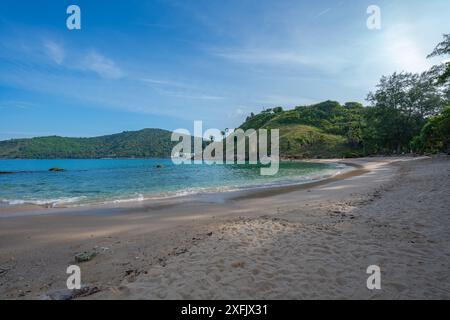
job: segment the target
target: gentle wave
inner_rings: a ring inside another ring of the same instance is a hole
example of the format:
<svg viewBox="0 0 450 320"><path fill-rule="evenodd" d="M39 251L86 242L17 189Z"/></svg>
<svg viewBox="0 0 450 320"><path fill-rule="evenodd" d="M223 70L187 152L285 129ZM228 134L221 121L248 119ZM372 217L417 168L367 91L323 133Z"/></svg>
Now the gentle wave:
<svg viewBox="0 0 450 320"><path fill-rule="evenodd" d="M146 190L131 192L116 190L119 192L101 195L101 191L95 193L98 195L92 195L92 189L86 190L86 195L74 196L74 190L66 195L58 198L41 198L30 196L23 199L12 198L8 198L4 196L0 200L0 207L32 205L43 206L52 208L65 207L76 207L94 205L102 205L127 203L166 199L201 194L206 194L224 192L239 191L304 184L310 182L326 179L351 169L351 167L341 164L334 163L332 167L324 170L323 169L305 174L286 176L273 180L259 181L244 180L236 181L221 181L222 185L196 187L188 186L180 187L180 190ZM191 177L184 177L181 171L180 179L188 179ZM79 189L76 193L84 193Z"/></svg>
<svg viewBox="0 0 450 320"><path fill-rule="evenodd" d="M24 199L26 200L20 199L1 199L0 202L1 202L10 206L30 205L34 205L52 207L56 207L73 203L76 203L86 198L86 196L82 196L78 197L66 197L55 199Z"/></svg>

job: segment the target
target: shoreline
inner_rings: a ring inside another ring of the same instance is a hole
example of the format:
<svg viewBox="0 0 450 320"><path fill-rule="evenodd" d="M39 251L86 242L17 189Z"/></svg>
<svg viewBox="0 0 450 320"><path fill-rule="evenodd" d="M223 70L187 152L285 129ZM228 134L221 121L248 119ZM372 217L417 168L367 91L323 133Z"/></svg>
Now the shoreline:
<svg viewBox="0 0 450 320"><path fill-rule="evenodd" d="M279 185L273 184L265 184L237 187L233 189L226 189L219 191L202 191L185 194L183 191L176 192L172 195L162 196L143 196L143 200L138 200L134 198L126 199L114 199L77 205L65 205L55 206L27 203L16 205L10 205L0 206L0 219L19 215L23 216L28 214L31 215L54 214L79 211L83 213L92 210L118 210L132 207L169 205L181 201L205 201L203 200L222 202L232 200L237 200L249 197L263 197L270 194L278 194L308 188L327 183L366 172L362 165L337 159L330 159L325 163L337 164L342 164L346 166L343 173L336 168L336 173L326 177L314 178L308 181L298 181L286 182ZM314 160L288 160L291 162L305 162L324 163L326 161Z"/></svg>
<svg viewBox="0 0 450 320"><path fill-rule="evenodd" d="M74 214L79 213L83 215L88 213L97 211L102 215L106 210L119 211L135 208L148 207L160 207L173 206L179 203L200 201L198 202L223 202L233 200L240 200L248 198L260 198L272 195L287 193L314 187L355 176L361 175L369 171L364 167L364 161L378 161L378 159L382 159L387 162L406 161L417 159L425 159L429 157L380 157L366 158L344 159L306 159L302 160L292 159L285 160L292 162L304 162L323 163L342 164L348 167L343 173L339 172L326 178L318 179L313 179L307 182L294 182L289 184L277 185L258 185L229 190L198 192L191 194L174 195L151 198L145 198L142 200L133 199L120 201L115 200L70 206L64 206L64 205L52 207L45 205L32 204L8 205L0 208L0 219L5 218L18 216Z"/></svg>
<svg viewBox="0 0 450 320"><path fill-rule="evenodd" d="M444 196L450 189L443 170L449 170L449 159L411 158L407 159L366 158L351 161L366 171L302 188L283 189L278 192L242 195L220 200L205 196L195 201L178 200L172 203L144 204L101 210L96 209L60 214L17 216L1 219L0 234L0 276L0 299L37 299L57 297L65 288L67 266L74 263L74 257L78 252L95 251L98 255L91 261L80 264L83 284L100 291L81 299L270 299L348 298L375 299L450 297L450 289L442 279L449 276L449 236L448 200ZM365 285L367 265L379 263L385 271L382 292L368 292ZM420 292L410 281L421 281Z"/></svg>

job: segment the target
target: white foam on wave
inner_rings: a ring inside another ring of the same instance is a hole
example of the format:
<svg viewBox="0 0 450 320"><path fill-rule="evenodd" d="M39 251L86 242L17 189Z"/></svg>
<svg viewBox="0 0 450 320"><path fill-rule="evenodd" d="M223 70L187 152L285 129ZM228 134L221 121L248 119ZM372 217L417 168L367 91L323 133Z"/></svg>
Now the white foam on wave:
<svg viewBox="0 0 450 320"><path fill-rule="evenodd" d="M146 198L141 194L140 194L135 198L117 199L110 201L109 202L109 203L119 203L134 202L138 202L146 200ZM106 202L107 203L108 203L108 201Z"/></svg>
<svg viewBox="0 0 450 320"><path fill-rule="evenodd" d="M4 203L10 206L31 205L54 207L64 206L64 205L76 203L86 198L86 196L82 196L78 197L65 197L54 199L1 199L0 202Z"/></svg>
<svg viewBox="0 0 450 320"><path fill-rule="evenodd" d="M70 197L63 197L55 199L0 199L0 206L6 204L6 206L37 205L54 208L63 207L77 207L96 204L98 205L127 203L136 202L140 202L150 200L160 200L200 194L205 194L221 192L229 192L243 190L261 189L304 184L309 182L322 180L333 177L337 175L352 169L349 165L336 164L334 168L317 172L313 172L309 174L272 181L256 181L252 184L218 186L187 188L182 190L162 192L157 194L152 194L146 195L138 193L131 195L127 198L91 199L86 196Z"/></svg>

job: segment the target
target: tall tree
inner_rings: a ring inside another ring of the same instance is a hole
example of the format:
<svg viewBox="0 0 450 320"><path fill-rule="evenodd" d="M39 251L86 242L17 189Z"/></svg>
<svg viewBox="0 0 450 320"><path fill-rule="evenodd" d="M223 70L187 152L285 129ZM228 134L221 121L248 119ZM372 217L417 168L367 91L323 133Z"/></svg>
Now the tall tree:
<svg viewBox="0 0 450 320"><path fill-rule="evenodd" d="M433 94L434 87L430 84L425 73L420 75L416 74L402 72L382 77L376 91L369 93L367 100L372 103L372 110L367 111L367 117L369 130L366 130L366 139L376 144L369 147L377 149L388 149L382 151L394 150L398 153L408 148L410 140L417 134L425 121L425 116L434 114L439 107L439 94ZM368 133L376 135L376 138L372 137L367 137Z"/></svg>
<svg viewBox="0 0 450 320"><path fill-rule="evenodd" d="M438 84L444 84L450 80L450 60L439 65L432 67L431 71L436 77ZM450 34L443 34L444 40L438 44L430 55L428 55L428 58L433 58L431 57L450 55Z"/></svg>
<svg viewBox="0 0 450 320"><path fill-rule="evenodd" d="M444 109L442 113L436 116L430 118L421 130L420 135L419 135L413 139L412 144L414 151L435 153L445 151L450 154L450 105Z"/></svg>

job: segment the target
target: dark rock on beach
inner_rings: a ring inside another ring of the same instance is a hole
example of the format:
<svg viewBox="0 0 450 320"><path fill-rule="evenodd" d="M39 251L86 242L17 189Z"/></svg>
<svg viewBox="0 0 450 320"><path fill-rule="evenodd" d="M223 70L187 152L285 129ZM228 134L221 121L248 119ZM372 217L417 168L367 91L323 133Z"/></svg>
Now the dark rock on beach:
<svg viewBox="0 0 450 320"><path fill-rule="evenodd" d="M96 293L100 291L97 287L82 286L81 288L77 290L73 290L65 289L52 291L45 294L42 298L42 300L70 300L82 297L86 297Z"/></svg>

